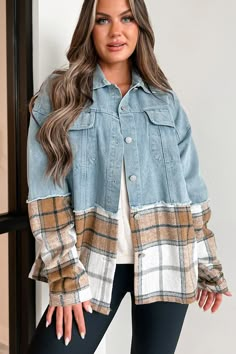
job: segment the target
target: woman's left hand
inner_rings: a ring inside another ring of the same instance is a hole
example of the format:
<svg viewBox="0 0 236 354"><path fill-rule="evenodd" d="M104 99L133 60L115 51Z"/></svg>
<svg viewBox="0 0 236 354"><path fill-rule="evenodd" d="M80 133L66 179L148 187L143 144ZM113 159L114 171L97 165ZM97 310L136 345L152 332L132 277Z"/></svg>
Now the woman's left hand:
<svg viewBox="0 0 236 354"><path fill-rule="evenodd" d="M202 308L203 306L203 310L206 311L211 307L211 312L213 313L218 310L219 307L222 301L222 293L209 292L209 291L201 289L198 288L197 298L197 302L199 299L199 307ZM223 294L227 296L232 296L232 293L228 291Z"/></svg>

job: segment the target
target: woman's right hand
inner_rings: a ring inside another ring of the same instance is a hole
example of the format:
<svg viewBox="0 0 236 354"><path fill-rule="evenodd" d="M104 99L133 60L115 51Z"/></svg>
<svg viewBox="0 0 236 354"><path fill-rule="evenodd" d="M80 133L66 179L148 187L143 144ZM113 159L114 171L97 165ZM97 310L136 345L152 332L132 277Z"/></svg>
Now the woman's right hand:
<svg viewBox="0 0 236 354"><path fill-rule="evenodd" d="M83 307L88 312L92 313L92 308L89 300L84 302L72 305L65 306L65 307L60 306L54 307L49 305L46 317L46 327L48 327L51 323L52 316L56 308L56 334L59 341L64 334L65 345L68 345L71 340L72 332L72 325L73 313L77 324L79 332L82 338L84 338L86 333L85 320L84 322ZM64 324L64 332L63 329L63 322Z"/></svg>

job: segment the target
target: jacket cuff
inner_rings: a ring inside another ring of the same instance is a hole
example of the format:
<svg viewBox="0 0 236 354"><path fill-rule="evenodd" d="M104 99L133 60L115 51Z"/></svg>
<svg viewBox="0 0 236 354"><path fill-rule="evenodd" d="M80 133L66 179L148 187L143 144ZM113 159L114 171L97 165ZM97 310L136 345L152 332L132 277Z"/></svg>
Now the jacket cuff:
<svg viewBox="0 0 236 354"><path fill-rule="evenodd" d="M226 280L224 277L224 273L222 272L222 268L221 264L211 265L212 266L207 266L199 262L198 267L198 288L212 292L220 293L224 293L228 291L229 291Z"/></svg>
<svg viewBox="0 0 236 354"><path fill-rule="evenodd" d="M49 306L64 306L71 305L86 301L92 298L91 288L90 288L88 276L85 270L80 267L74 265L69 267L65 270L66 269L61 269L60 273L57 271L48 275L49 289Z"/></svg>
<svg viewBox="0 0 236 354"><path fill-rule="evenodd" d="M209 203L209 199L207 201L197 204L191 206L191 209L193 217L193 221L196 237L197 242L198 262L198 288L207 290L211 292L222 293L229 291L224 275L222 271L222 265L218 257L216 239L213 231L208 228L208 223L210 219L211 215L211 209Z"/></svg>

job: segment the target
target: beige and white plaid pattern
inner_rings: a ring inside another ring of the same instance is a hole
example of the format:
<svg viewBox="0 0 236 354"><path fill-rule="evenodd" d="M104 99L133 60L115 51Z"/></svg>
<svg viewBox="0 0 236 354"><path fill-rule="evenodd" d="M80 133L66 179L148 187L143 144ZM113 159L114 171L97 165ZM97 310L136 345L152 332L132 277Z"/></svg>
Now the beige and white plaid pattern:
<svg viewBox="0 0 236 354"><path fill-rule="evenodd" d="M70 196L54 197L36 200L27 203L32 231L39 244L39 250L34 264L29 275L30 278L48 282L50 291L50 304L54 306L72 304L90 300L94 310L108 315L111 310L110 306L116 262L116 250L118 234L118 221L116 215L112 216L101 208L96 207L81 211L72 212ZM214 292L226 292L228 288L223 275L221 264L217 258L214 233L206 227L210 217L210 209L208 201L195 205L178 205L161 203L155 206L130 209L130 223L132 239L134 250L134 292L136 304L145 304L157 301L168 301L188 304L195 301L198 287L207 289Z"/></svg>

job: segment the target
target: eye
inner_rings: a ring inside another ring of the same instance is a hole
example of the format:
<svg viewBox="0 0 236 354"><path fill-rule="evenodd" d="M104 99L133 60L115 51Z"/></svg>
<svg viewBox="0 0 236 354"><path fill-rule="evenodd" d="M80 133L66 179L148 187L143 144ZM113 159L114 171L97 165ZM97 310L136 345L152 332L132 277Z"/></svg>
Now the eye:
<svg viewBox="0 0 236 354"><path fill-rule="evenodd" d="M129 21L127 22L132 22L134 19L135 18L131 16L127 16L122 18L123 19L128 19ZM126 21L125 20L125 22L126 22Z"/></svg>
<svg viewBox="0 0 236 354"><path fill-rule="evenodd" d="M129 21L125 21L123 22L128 23L134 21L134 17L130 16L126 16L121 19L123 20L127 20ZM106 18L99 18L94 21L98 24L104 24L104 21L110 21Z"/></svg>
<svg viewBox="0 0 236 354"><path fill-rule="evenodd" d="M98 18L100 19L96 19L96 23L101 24L103 23L100 21L105 21L108 19L104 18Z"/></svg>

